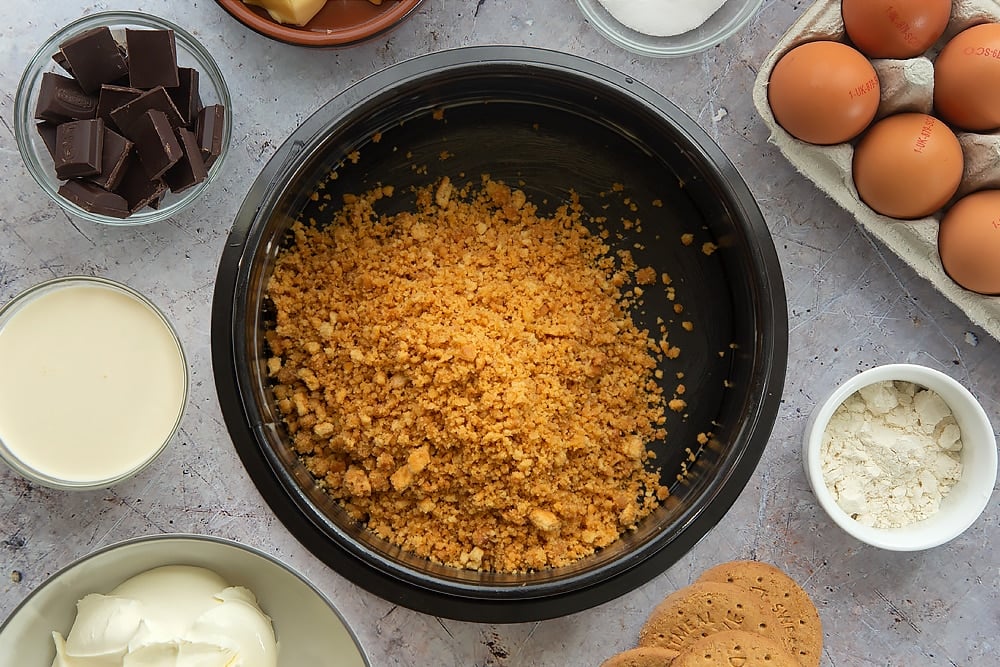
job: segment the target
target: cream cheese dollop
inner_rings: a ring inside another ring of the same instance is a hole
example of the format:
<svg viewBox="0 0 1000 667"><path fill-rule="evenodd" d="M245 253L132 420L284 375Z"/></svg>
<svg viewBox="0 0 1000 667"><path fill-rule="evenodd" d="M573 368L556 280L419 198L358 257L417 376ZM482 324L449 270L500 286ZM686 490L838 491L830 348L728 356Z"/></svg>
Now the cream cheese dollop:
<svg viewBox="0 0 1000 667"><path fill-rule="evenodd" d="M59 632L52 632L57 654L51 667L276 667L278 650L270 618L260 608L253 593L246 588L230 585L218 574L206 568L183 565L171 565L152 569L129 579L107 594L90 594L78 601L76 620L65 639Z"/></svg>

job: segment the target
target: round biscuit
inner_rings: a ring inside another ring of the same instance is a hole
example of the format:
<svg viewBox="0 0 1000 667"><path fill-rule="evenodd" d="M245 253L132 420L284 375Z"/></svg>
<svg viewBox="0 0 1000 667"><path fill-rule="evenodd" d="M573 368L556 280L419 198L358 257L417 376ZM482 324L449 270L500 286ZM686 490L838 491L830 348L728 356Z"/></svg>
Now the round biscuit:
<svg viewBox="0 0 1000 667"><path fill-rule="evenodd" d="M600 667L667 667L675 656L674 652L658 647L637 647L612 656L602 663Z"/></svg>
<svg viewBox="0 0 1000 667"><path fill-rule="evenodd" d="M698 581L711 581L728 583L746 588L755 593L779 619L779 625L784 636L782 642L804 667L819 667L822 650L823 638L822 624L817 609L806 591L783 571L772 565L756 561L734 561L718 565L705 571Z"/></svg>
<svg viewBox="0 0 1000 667"><path fill-rule="evenodd" d="M746 589L732 584L716 582L696 582L669 595L655 608L640 631L639 646L658 646L679 654L687 647L702 637L726 630L745 630L767 635L776 639L778 619L762 601L760 597Z"/></svg>
<svg viewBox="0 0 1000 667"><path fill-rule="evenodd" d="M776 640L755 633L738 631L724 631L701 638L676 657L670 664L671 667L799 667L801 663Z"/></svg>

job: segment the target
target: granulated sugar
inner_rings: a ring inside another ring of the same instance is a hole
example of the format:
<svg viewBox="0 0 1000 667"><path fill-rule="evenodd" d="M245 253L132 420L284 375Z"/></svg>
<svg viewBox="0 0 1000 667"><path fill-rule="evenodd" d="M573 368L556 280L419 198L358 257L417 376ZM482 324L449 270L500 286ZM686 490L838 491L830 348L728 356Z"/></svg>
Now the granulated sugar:
<svg viewBox="0 0 1000 667"><path fill-rule="evenodd" d="M830 419L821 444L821 464L825 483L840 507L860 523L879 528L901 527L927 518L938 511L941 502L961 476L960 450L962 446L960 429L948 405L934 392L909 382L885 381L865 387L846 399Z"/></svg>
<svg viewBox="0 0 1000 667"><path fill-rule="evenodd" d="M660 37L678 35L693 30L703 24L725 4L726 0L600 0L601 4L620 22L630 28L644 34Z"/></svg>

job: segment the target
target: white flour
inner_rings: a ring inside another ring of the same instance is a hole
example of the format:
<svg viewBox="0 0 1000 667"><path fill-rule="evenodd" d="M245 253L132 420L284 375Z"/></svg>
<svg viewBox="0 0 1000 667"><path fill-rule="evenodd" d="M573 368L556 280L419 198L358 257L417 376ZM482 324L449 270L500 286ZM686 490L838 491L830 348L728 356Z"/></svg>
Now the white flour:
<svg viewBox="0 0 1000 667"><path fill-rule="evenodd" d="M704 23L725 4L726 0L599 0L602 5L621 23L638 32L653 36L670 36L684 33L696 28Z"/></svg>
<svg viewBox="0 0 1000 667"><path fill-rule="evenodd" d="M868 386L851 396L835 411L825 432L821 447L822 472L827 486L841 508L862 524L882 528L901 527L929 517L938 510L942 499L961 476L960 451L962 447L960 430L949 407L936 393L908 382L888 381Z"/></svg>

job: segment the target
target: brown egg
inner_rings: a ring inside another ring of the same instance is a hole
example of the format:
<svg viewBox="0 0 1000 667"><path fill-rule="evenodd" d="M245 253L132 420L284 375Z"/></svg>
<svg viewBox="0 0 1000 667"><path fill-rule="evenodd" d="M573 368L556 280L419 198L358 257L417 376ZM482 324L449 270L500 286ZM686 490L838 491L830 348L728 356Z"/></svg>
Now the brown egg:
<svg viewBox="0 0 1000 667"><path fill-rule="evenodd" d="M938 251L945 270L954 281L966 289L988 295L1000 295L1000 190L985 190L965 196L953 205L941 221L938 236Z"/></svg>
<svg viewBox="0 0 1000 667"><path fill-rule="evenodd" d="M942 50L935 61L935 80L934 103L937 115L947 122L969 131L987 131L1000 128L1000 23L987 23L968 28L951 39Z"/></svg>
<svg viewBox="0 0 1000 667"><path fill-rule="evenodd" d="M842 14L848 36L857 48L871 58L886 58L901 59L910 58L923 54L944 32L950 19L952 0L855 0L842 0Z"/></svg>
<svg viewBox="0 0 1000 667"><path fill-rule="evenodd" d="M847 142L862 132L872 122L878 107L880 90L878 78L870 62L858 51L842 43L830 41L817 41L801 45L789 51L776 64L772 71L768 86L768 100L776 121L789 133L800 140L814 144L827 145Z"/></svg>
<svg viewBox="0 0 1000 667"><path fill-rule="evenodd" d="M874 124L858 143L853 157L853 179L862 200L875 211L892 218L911 219L927 216L940 209L956 192L963 174L963 152L955 134L941 121L929 115L918 113L903 113L887 117Z"/></svg>

